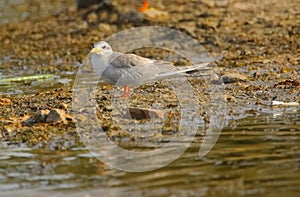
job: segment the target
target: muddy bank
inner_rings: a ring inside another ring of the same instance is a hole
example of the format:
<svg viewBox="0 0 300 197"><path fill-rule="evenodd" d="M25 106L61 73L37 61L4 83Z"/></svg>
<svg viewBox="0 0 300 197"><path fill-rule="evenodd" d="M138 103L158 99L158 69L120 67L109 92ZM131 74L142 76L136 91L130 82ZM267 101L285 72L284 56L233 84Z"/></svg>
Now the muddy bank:
<svg viewBox="0 0 300 197"><path fill-rule="evenodd" d="M187 4L179 0L175 0L170 3L163 1L153 1L152 6L167 13L168 17L161 20L151 19L136 12L140 4L133 1L128 2L115 0L112 5L104 7L96 6L78 11L71 6L59 13L50 13L46 16L34 17L14 23L2 24L0 29L1 57L0 72L10 76L17 72L25 75L32 74L50 74L59 75L64 72L77 72L79 64L86 56L94 43L120 31L130 28L147 25L165 26L183 31L199 41L211 54L225 56L222 60L215 62L216 67L215 72L226 82L224 86L228 120L249 115L272 112L275 108L280 110L288 108L299 110L297 105L300 101L299 85L300 61L299 55L300 41L299 7L296 0L282 1L253 1L249 2L233 1L191 1ZM17 143L23 142L33 145L41 143L46 144L52 139L63 136L75 143L76 139L75 121L50 123L42 122L28 127L21 122L31 117L40 110L50 110L63 107L64 112L71 116L72 90L71 86L63 87L48 91L41 89L39 93L22 95L1 95L0 106L0 119L1 139ZM121 131L112 121L110 105L112 87L100 83L99 87L101 94L98 99L99 111L98 117L102 122L103 127L111 136L132 137ZM137 90L132 98L132 103L136 102L136 106L144 107L142 101L150 103L161 99L161 93L168 90L164 84L156 84L154 89L146 85ZM198 101L208 105L210 101L203 92L208 91L204 81L190 80L195 89ZM157 57L158 52L143 52L136 52L147 57ZM165 110L171 106L176 108L171 94L166 100L172 104L163 106ZM274 105L274 101L296 104L292 106L282 105ZM165 133L173 132L174 128L165 128ZM198 112L205 117L205 107ZM139 94L144 91L150 95ZM174 113L171 117L175 118Z"/></svg>

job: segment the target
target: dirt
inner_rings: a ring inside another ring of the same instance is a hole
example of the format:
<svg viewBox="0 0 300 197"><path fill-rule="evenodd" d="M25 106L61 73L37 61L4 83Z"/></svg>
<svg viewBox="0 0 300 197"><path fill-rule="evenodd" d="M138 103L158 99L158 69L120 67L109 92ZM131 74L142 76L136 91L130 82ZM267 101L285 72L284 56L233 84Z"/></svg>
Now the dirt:
<svg viewBox="0 0 300 197"><path fill-rule="evenodd" d="M287 106L273 106L271 101L292 102L300 103L300 13L300 7L297 0L257 1L236 1L232 0L218 1L209 0L205 1L192 0L187 3L181 0L165 1L152 1L151 6L168 14L165 20L150 19L137 12L139 6L138 1L130 1L114 0L113 5L109 5L104 8L99 6L78 10L74 9L74 5L68 5L67 9L61 9L61 13L49 12L47 16L31 17L14 23L2 24L0 29L1 59L0 70L13 72L14 69L28 69L37 74L43 74L48 73L58 75L63 72L78 70L79 64L89 52L94 43L128 28L150 25L164 26L180 30L198 40L212 55L223 56L223 59L215 62L215 72L221 77L227 77L224 86L228 119L267 112L275 108L287 108ZM50 110L61 107L67 114L72 115L72 87L62 87L48 91L41 89L39 93L23 95L0 95L0 139L12 143L26 143L31 146L50 144L51 140L66 139L75 143L77 136L74 122L39 123L32 126L23 125L22 121L32 116L39 110ZM98 101L99 112L98 116L105 131L111 136L129 137L112 123L110 103L112 87L104 84L99 84L100 93ZM167 94L168 88L162 84L157 83L154 88L147 85L136 90L131 102L135 106L143 107L143 101L152 104ZM199 102L208 104L204 81L190 80L196 91L196 95ZM176 100L172 96L164 98L168 103L163 109L170 107L176 108ZM157 56L157 52L140 54L151 58ZM167 133L177 129L172 128L166 128ZM205 116L205 108L198 112ZM150 96L137 93L148 92ZM29 3L24 9L32 8ZM43 1L38 1L41 5L36 8L42 7Z"/></svg>

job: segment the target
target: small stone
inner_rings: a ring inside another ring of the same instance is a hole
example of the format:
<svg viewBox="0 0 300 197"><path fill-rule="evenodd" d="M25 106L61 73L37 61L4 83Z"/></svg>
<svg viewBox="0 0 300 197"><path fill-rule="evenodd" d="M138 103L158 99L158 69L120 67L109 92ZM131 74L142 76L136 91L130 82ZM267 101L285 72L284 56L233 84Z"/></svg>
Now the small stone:
<svg viewBox="0 0 300 197"><path fill-rule="evenodd" d="M169 108L173 108L178 106L178 103L173 103L175 102L171 103L168 103L167 106Z"/></svg>
<svg viewBox="0 0 300 197"><path fill-rule="evenodd" d="M245 89L250 87L250 85L249 84L245 84L238 82L237 85L242 88Z"/></svg>
<svg viewBox="0 0 300 197"><path fill-rule="evenodd" d="M33 117L36 124L37 123L42 123L46 122L46 119L49 113L49 110L41 110L37 112L36 112Z"/></svg>
<svg viewBox="0 0 300 197"><path fill-rule="evenodd" d="M153 21L167 21L170 17L168 12L159 10L152 8L153 9L149 9L143 12L145 16L146 19Z"/></svg>
<svg viewBox="0 0 300 197"><path fill-rule="evenodd" d="M221 77L224 83L232 83L242 81L247 81L248 77L248 76L243 74L237 73L226 73Z"/></svg>
<svg viewBox="0 0 300 197"><path fill-rule="evenodd" d="M60 109L54 109L50 111L46 119L47 124L48 123L52 123L65 122L66 120L65 115L66 117L66 115L65 111L64 111Z"/></svg>
<svg viewBox="0 0 300 197"><path fill-rule="evenodd" d="M235 97L228 94L226 95L225 96L226 101L233 102L235 102Z"/></svg>
<svg viewBox="0 0 300 197"><path fill-rule="evenodd" d="M93 12L87 15L87 21L90 23L97 23L98 19L98 17L96 13Z"/></svg>
<svg viewBox="0 0 300 197"><path fill-rule="evenodd" d="M123 13L121 14L118 21L118 24L130 23L137 24L141 24L144 20L144 15L142 13L135 11L129 11L131 12Z"/></svg>
<svg viewBox="0 0 300 197"><path fill-rule="evenodd" d="M99 23L98 25L98 29L104 32L108 32L112 31L111 25L106 23Z"/></svg>
<svg viewBox="0 0 300 197"><path fill-rule="evenodd" d="M112 106L108 105L104 107L106 108L103 110L108 111L112 111L113 110Z"/></svg>
<svg viewBox="0 0 300 197"><path fill-rule="evenodd" d="M60 110L61 109L67 109L68 106L66 105L68 104L62 103L59 105Z"/></svg>
<svg viewBox="0 0 300 197"><path fill-rule="evenodd" d="M22 125L25 126L29 126L30 127L34 125L35 123L36 125L35 119L32 117L31 117L27 119L23 121L22 120Z"/></svg>
<svg viewBox="0 0 300 197"><path fill-rule="evenodd" d="M71 122L75 122L75 120L73 116L68 114L66 114L65 119L66 121Z"/></svg>
<svg viewBox="0 0 300 197"><path fill-rule="evenodd" d="M48 117L49 110L40 110L38 111L32 116L23 121L22 120L22 125L26 126L30 126L30 127L37 123L45 123L46 121L47 115Z"/></svg>
<svg viewBox="0 0 300 197"><path fill-rule="evenodd" d="M132 119L140 120L145 119L150 119L154 118L155 119L160 118L164 118L164 112L160 110L153 109L137 108L129 108L129 114Z"/></svg>

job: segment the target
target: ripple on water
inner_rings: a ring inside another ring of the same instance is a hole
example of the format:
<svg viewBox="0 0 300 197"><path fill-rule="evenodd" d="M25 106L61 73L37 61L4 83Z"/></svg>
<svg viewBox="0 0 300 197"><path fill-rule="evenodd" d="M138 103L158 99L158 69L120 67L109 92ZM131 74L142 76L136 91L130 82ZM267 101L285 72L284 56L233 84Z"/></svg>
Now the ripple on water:
<svg viewBox="0 0 300 197"><path fill-rule="evenodd" d="M0 152L0 191L18 191L24 188L33 190L40 189L52 191L68 190L70 195L88 189L88 194L106 191L106 194L124 193L124 189L131 195L138 193L150 196L179 194L193 196L196 191L206 196L212 196L245 195L249 194L253 195L272 194L273 192L280 193L284 191L286 195L293 195L295 190L300 187L300 129L299 125L300 113L277 116L268 115L246 118L238 121L234 128L224 128L217 143L205 158L198 158L199 148L203 139L202 135L196 136L192 144L180 158L163 168L154 171L139 173L132 173L111 169L96 158L84 147L74 147L69 150L61 151L41 150L31 150L24 147L6 148L2 148ZM149 147L147 143L145 148L142 147L143 142L137 143L131 143L125 142L125 147L129 149L133 148L138 144L143 151L147 151Z"/></svg>

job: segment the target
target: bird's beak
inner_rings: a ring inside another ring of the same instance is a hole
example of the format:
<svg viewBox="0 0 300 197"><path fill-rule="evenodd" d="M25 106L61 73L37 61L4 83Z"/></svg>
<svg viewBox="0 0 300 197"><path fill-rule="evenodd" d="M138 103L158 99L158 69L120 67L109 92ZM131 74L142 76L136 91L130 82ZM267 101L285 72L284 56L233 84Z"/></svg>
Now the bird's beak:
<svg viewBox="0 0 300 197"><path fill-rule="evenodd" d="M101 50L97 48L93 48L91 51L91 53L97 53L101 52Z"/></svg>

